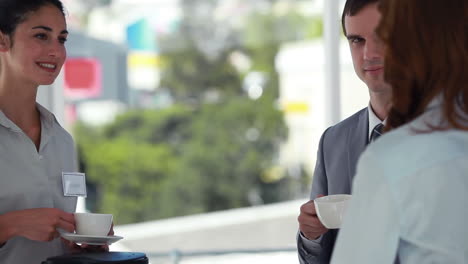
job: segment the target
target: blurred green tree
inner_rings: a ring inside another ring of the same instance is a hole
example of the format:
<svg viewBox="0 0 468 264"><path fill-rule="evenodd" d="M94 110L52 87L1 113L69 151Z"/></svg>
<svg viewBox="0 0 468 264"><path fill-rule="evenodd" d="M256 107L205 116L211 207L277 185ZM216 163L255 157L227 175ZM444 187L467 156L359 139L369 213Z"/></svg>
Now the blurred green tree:
<svg viewBox="0 0 468 264"><path fill-rule="evenodd" d="M294 197L293 183L285 170L278 165L280 144L287 138L287 130L282 113L277 105L278 91L278 75L275 69L275 56L283 42L311 37L309 27L319 22L292 12L278 17L274 14L253 10L245 15L245 22L241 28L226 21L215 20L213 15L219 1L197 0L184 0L183 5L184 17L177 32L160 40L162 66L161 87L170 91L176 103L168 108L156 110L135 109L122 114L112 123L103 127L91 127L81 124L76 127L75 133L89 182L97 186L94 208L98 211L115 213L117 224L128 223L280 201ZM257 72L262 78L256 96L250 94L247 78ZM232 60L235 53L243 53L249 63L246 68L240 69Z"/></svg>

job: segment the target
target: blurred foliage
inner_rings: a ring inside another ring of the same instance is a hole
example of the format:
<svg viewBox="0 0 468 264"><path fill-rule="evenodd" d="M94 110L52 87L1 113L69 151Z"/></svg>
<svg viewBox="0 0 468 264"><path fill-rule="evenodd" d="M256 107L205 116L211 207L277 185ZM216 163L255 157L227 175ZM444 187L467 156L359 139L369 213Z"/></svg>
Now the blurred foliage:
<svg viewBox="0 0 468 264"><path fill-rule="evenodd" d="M224 103L202 105L198 110L184 106L175 106L162 110L148 110L132 111L122 115L113 123L103 128L88 127L83 124L77 126L76 133L89 182L98 185L98 192L103 194L98 197L99 204L97 211L114 213L119 224L245 206L252 205L248 195L256 192L260 197L269 184L261 180L260 176L274 165L279 143L285 139L286 129L282 120L282 114L270 104L259 101L246 100L242 97L236 97ZM247 131L254 131L257 137L246 137ZM272 202L280 200L272 197L261 202Z"/></svg>
<svg viewBox="0 0 468 264"><path fill-rule="evenodd" d="M182 2L185 15L178 32L160 39L162 68L160 89L169 90L176 104L162 109L134 109L119 116L113 123L100 127L93 127L78 123L75 129L82 169L86 171L88 183L96 188L96 195L89 199L95 211L114 213L117 224L122 224L281 201L295 197L297 191L305 186L303 180L308 178L303 169L292 178L288 170L278 165L280 144L287 138L287 130L282 112L277 108L278 88L278 75L275 69L275 57L282 43L318 36L321 32L315 29L321 22L313 18L301 16L296 12L279 15L254 11L246 15L244 25L240 27L232 25L227 21L215 21L212 15L218 1L186 0ZM266 78L262 85L263 92L259 98L249 98L245 89L245 77L252 72L259 72ZM248 69L240 70L232 63L231 55L236 52L244 54L250 62Z"/></svg>

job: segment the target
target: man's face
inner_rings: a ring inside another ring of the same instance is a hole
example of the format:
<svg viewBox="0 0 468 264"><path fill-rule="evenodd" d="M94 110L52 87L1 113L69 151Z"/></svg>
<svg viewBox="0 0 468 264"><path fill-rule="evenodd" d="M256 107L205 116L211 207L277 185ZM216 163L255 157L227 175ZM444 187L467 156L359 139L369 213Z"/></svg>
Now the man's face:
<svg viewBox="0 0 468 264"><path fill-rule="evenodd" d="M355 71L358 76L368 87L371 92L385 92L390 90L390 86L384 82L383 74L384 72L384 62L383 58L384 48L383 44L377 36L375 30L379 23L381 16L377 8L377 4L373 3L366 6L355 15L353 16L345 16L345 26L353 62Z"/></svg>

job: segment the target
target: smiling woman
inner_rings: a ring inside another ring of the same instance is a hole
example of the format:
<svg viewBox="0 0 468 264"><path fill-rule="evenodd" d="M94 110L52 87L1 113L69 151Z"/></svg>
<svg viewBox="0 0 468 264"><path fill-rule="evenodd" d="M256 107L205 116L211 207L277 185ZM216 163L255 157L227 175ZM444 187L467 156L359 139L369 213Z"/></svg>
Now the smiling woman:
<svg viewBox="0 0 468 264"><path fill-rule="evenodd" d="M64 45L68 33L62 3L57 0L0 0L0 149L5 150L0 152L0 166L2 170L0 181L0 258L2 263L10 264L17 263L39 263L48 257L68 252L68 246L58 238L58 229L74 232L75 226L73 213L76 206L76 197L66 197L62 191L62 172L76 172L74 143L72 138L57 122L54 115L36 102L37 86L52 84L58 75L66 58L66 50Z"/></svg>
<svg viewBox="0 0 468 264"><path fill-rule="evenodd" d="M0 44L1 50L8 51L11 56L11 60L6 60L4 64L12 67L5 67L6 74L15 74L15 71L19 71L29 77L29 81L31 85L44 85L51 84L55 79L60 71L66 57L66 52L64 44L67 34L65 19L60 10L51 5L47 5L36 11L31 12L28 18L17 26L14 34L6 35L2 35L2 39Z"/></svg>

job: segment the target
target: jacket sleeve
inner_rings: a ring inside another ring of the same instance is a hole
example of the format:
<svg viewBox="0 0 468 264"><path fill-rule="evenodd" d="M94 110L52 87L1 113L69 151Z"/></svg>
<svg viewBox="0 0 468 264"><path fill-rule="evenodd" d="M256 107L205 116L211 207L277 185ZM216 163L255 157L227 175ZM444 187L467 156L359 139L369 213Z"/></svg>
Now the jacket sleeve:
<svg viewBox="0 0 468 264"><path fill-rule="evenodd" d="M312 188L310 199L315 199L319 194L328 195L328 183L324 160L324 139L328 129L323 133L323 134L320 140L319 145L314 173L313 177ZM318 259L322 252L323 242L322 236L315 240L309 240L302 235L299 230L297 237L297 245L299 261L302 264L312 264L323 263Z"/></svg>
<svg viewBox="0 0 468 264"><path fill-rule="evenodd" d="M309 240L302 235L300 231L299 231L297 235L297 244L299 260L299 263L304 264L313 264L320 263L318 256L319 256L322 251L322 247L320 242L322 239L322 237L317 238L319 239L313 240Z"/></svg>

